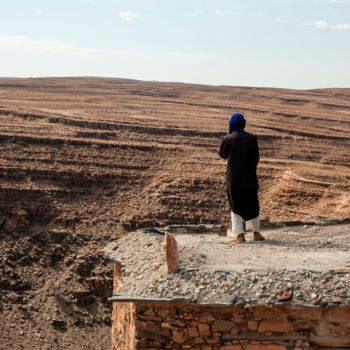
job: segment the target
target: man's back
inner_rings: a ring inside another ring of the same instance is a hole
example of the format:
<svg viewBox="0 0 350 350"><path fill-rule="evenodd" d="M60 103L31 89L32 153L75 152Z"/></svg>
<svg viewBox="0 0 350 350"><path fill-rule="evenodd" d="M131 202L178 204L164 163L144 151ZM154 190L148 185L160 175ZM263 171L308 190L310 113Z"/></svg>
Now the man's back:
<svg viewBox="0 0 350 350"><path fill-rule="evenodd" d="M227 168L227 183L231 185L231 188L258 188L258 182L256 173L256 169L259 159L259 153L257 140L255 136L242 130L236 130L223 138L220 147L219 154L223 159L228 159Z"/></svg>

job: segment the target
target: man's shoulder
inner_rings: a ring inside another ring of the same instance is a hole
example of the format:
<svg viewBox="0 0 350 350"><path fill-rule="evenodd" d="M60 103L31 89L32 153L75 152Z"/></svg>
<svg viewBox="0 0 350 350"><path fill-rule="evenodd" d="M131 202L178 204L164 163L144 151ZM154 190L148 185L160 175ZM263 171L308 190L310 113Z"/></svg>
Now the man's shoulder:
<svg viewBox="0 0 350 350"><path fill-rule="evenodd" d="M224 140L225 140L225 141L233 138L234 137L233 133L229 133L231 134L227 134L221 139Z"/></svg>
<svg viewBox="0 0 350 350"><path fill-rule="evenodd" d="M229 139L242 138L248 138L257 139L257 137L253 134L245 131L235 132L235 131L230 134L227 135L223 138L229 140Z"/></svg>
<svg viewBox="0 0 350 350"><path fill-rule="evenodd" d="M244 135L248 138L257 139L257 138L254 134L244 131Z"/></svg>
<svg viewBox="0 0 350 350"><path fill-rule="evenodd" d="M235 132L235 131L231 133L224 136L222 140L224 142L230 142L235 140L244 139L252 139L257 140L257 137L253 134L245 131L241 132Z"/></svg>

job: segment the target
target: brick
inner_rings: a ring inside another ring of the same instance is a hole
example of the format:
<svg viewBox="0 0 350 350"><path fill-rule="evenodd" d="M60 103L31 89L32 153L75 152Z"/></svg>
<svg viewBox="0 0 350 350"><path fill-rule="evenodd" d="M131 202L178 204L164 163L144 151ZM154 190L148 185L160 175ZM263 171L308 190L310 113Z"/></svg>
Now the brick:
<svg viewBox="0 0 350 350"><path fill-rule="evenodd" d="M213 332L230 332L231 330L235 325L235 323L230 321L222 320L216 320L212 326L211 328Z"/></svg>
<svg viewBox="0 0 350 350"><path fill-rule="evenodd" d="M242 350L242 346L240 345L229 345L227 346L223 346L218 349L222 350Z"/></svg>
<svg viewBox="0 0 350 350"><path fill-rule="evenodd" d="M137 338L141 338L149 340L154 340L162 342L166 342L170 341L170 333L169 329L150 324L140 321L136 321L136 336Z"/></svg>
<svg viewBox="0 0 350 350"><path fill-rule="evenodd" d="M166 308L158 310L158 312L157 312L159 316L159 317L166 318L170 315L170 313L169 309Z"/></svg>
<svg viewBox="0 0 350 350"><path fill-rule="evenodd" d="M259 323L256 321L248 321L248 330L255 331L259 328L258 327Z"/></svg>
<svg viewBox="0 0 350 350"><path fill-rule="evenodd" d="M212 346L207 345L203 345L205 346L202 346L201 350L212 350Z"/></svg>
<svg viewBox="0 0 350 350"><path fill-rule="evenodd" d="M188 333L190 337L194 337L194 338L199 336L199 332L197 327L191 327L189 328L188 329Z"/></svg>
<svg viewBox="0 0 350 350"><path fill-rule="evenodd" d="M184 319L187 320L192 320L193 319L193 315L191 313L188 313L184 314Z"/></svg>
<svg viewBox="0 0 350 350"><path fill-rule="evenodd" d="M199 318L199 322L204 323L210 322L215 320L215 318L211 315L204 315Z"/></svg>
<svg viewBox="0 0 350 350"><path fill-rule="evenodd" d="M220 342L220 337L211 337L211 338L206 340L207 343L210 344L216 344Z"/></svg>
<svg viewBox="0 0 350 350"><path fill-rule="evenodd" d="M210 336L210 330L209 325L201 323L198 323L197 328L198 326L199 334L202 336Z"/></svg>
<svg viewBox="0 0 350 350"><path fill-rule="evenodd" d="M152 308L148 308L143 314L147 316L155 316L154 309L151 307Z"/></svg>
<svg viewBox="0 0 350 350"><path fill-rule="evenodd" d="M236 338L237 337L233 334L229 333L223 333L222 336L222 340L232 340Z"/></svg>
<svg viewBox="0 0 350 350"><path fill-rule="evenodd" d="M280 345L266 345L266 346L265 350L286 350L288 349L284 346Z"/></svg>
<svg viewBox="0 0 350 350"><path fill-rule="evenodd" d="M258 345L248 344L246 348L246 350L266 350L266 345Z"/></svg>
<svg viewBox="0 0 350 350"><path fill-rule="evenodd" d="M287 333L293 330L290 323L287 318L287 315L283 314L279 314L275 316L264 320L260 322L258 330L259 333L271 332L276 333Z"/></svg>
<svg viewBox="0 0 350 350"><path fill-rule="evenodd" d="M244 315L240 315L236 314L234 315L234 319L236 323L240 323L244 322Z"/></svg>
<svg viewBox="0 0 350 350"><path fill-rule="evenodd" d="M173 331L173 336L172 338L174 342L182 344L183 343L184 343L186 338L184 333L180 331L174 330Z"/></svg>
<svg viewBox="0 0 350 350"><path fill-rule="evenodd" d="M196 344L200 344L204 343L204 342L203 338L199 337L195 338L195 339L193 343Z"/></svg>

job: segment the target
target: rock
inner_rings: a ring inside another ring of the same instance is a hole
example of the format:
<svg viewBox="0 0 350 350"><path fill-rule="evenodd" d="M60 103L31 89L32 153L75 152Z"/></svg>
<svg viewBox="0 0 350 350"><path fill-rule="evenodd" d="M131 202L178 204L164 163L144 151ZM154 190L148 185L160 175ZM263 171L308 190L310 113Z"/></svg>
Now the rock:
<svg viewBox="0 0 350 350"><path fill-rule="evenodd" d="M180 331L176 330L173 330L173 340L175 343L179 343L180 344L184 343L186 338L184 333Z"/></svg>
<svg viewBox="0 0 350 350"><path fill-rule="evenodd" d="M252 320L248 321L248 330L255 331L258 329L258 322L256 321L250 321Z"/></svg>
<svg viewBox="0 0 350 350"><path fill-rule="evenodd" d="M95 300L95 299L90 290L80 290L76 291L73 291L73 296L76 300L77 305L86 306L93 303Z"/></svg>
<svg viewBox="0 0 350 350"><path fill-rule="evenodd" d="M337 274L333 275L332 280L334 284L337 284L340 280L339 276L340 275Z"/></svg>
<svg viewBox="0 0 350 350"><path fill-rule="evenodd" d="M210 329L208 325L206 324L198 323L197 327L198 327L199 332L201 336L210 336Z"/></svg>
<svg viewBox="0 0 350 350"><path fill-rule="evenodd" d="M241 306L245 305L245 301L243 299L240 299L236 300L234 304L237 306Z"/></svg>
<svg viewBox="0 0 350 350"><path fill-rule="evenodd" d="M165 251L167 267L167 273L170 273L175 272L179 270L179 255L178 250L177 243L174 237L170 234L166 232L165 235L163 246Z"/></svg>
<svg viewBox="0 0 350 350"><path fill-rule="evenodd" d="M223 333L222 338L222 340L232 340L236 338L236 335L229 333Z"/></svg>
<svg viewBox="0 0 350 350"><path fill-rule="evenodd" d="M57 329L61 330L65 330L67 329L66 324L66 322L61 320L52 320L52 326Z"/></svg>
<svg viewBox="0 0 350 350"><path fill-rule="evenodd" d="M259 325L258 332L261 333L268 332L283 333L287 333L291 331L291 325L286 315L282 314L279 314L272 318L268 318L263 320Z"/></svg>
<svg viewBox="0 0 350 350"><path fill-rule="evenodd" d="M199 332L197 327L195 326L188 328L188 332L189 336L195 338L199 336Z"/></svg>
<svg viewBox="0 0 350 350"><path fill-rule="evenodd" d="M30 225L30 216L28 212L24 210L20 210L16 213L15 218L15 219L18 225L19 224Z"/></svg>
<svg viewBox="0 0 350 350"><path fill-rule="evenodd" d="M311 300L315 300L319 297L318 296L317 294L313 292L313 293L310 294L310 298Z"/></svg>
<svg viewBox="0 0 350 350"><path fill-rule="evenodd" d="M212 331L215 332L230 332L231 330L235 325L235 323L233 322L228 321L224 320L215 320L214 324L212 326Z"/></svg>
<svg viewBox="0 0 350 350"><path fill-rule="evenodd" d="M170 341L170 330L167 328L160 327L155 325L137 320L136 323L136 336L139 338L143 338L149 340L155 340L160 342L164 342L166 343Z"/></svg>
<svg viewBox="0 0 350 350"><path fill-rule="evenodd" d="M318 305L322 303L322 298L319 297L311 303L314 305Z"/></svg>
<svg viewBox="0 0 350 350"><path fill-rule="evenodd" d="M286 301L290 301L292 299L293 295L293 289L291 288L287 288L283 290L281 295L279 297L279 301L283 302Z"/></svg>

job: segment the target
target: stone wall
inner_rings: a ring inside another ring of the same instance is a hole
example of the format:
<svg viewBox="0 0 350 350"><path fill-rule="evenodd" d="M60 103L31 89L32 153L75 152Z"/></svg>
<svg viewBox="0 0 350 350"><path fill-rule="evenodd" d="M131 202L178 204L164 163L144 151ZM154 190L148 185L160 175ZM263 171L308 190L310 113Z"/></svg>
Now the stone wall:
<svg viewBox="0 0 350 350"><path fill-rule="evenodd" d="M290 349L299 350L313 348L315 345L340 348L350 347L350 307L328 308L289 308L281 306L257 306L253 307L217 306L210 306L187 304L172 304L137 302L119 302L114 304L114 309L112 329L112 348L121 350L142 349L168 349L235 350L283 350Z"/></svg>
<svg viewBox="0 0 350 350"><path fill-rule="evenodd" d="M112 320L112 331L111 335L112 339L112 350L127 350L134 349L135 337L135 303L114 303L113 307Z"/></svg>

